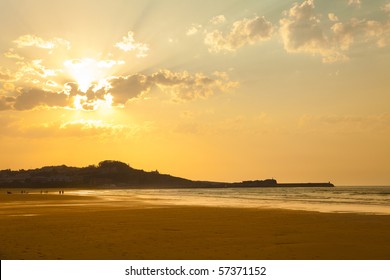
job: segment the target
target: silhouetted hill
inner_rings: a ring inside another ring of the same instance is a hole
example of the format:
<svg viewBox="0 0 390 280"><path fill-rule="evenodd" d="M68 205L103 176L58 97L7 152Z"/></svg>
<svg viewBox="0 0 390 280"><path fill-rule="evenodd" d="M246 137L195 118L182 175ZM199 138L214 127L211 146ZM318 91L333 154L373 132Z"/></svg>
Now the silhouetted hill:
<svg viewBox="0 0 390 280"><path fill-rule="evenodd" d="M154 185L170 185L174 186L181 185L185 186L191 184L192 181L181 178L170 176L172 175L161 174L157 171L147 172L143 170L135 169L122 162L107 160L99 163L97 166L93 165L79 168L75 167L69 167L65 165L57 166L47 166L37 169L13 171L9 170L4 170L0 171L0 186L13 187L80 187L96 186L117 187L124 187Z"/></svg>
<svg viewBox="0 0 390 280"><path fill-rule="evenodd" d="M178 188L201 187L268 187L287 186L290 184L278 184L276 180L272 179L251 181L246 181L238 183L230 183L194 181L165 174L160 174L157 170L149 172L142 170L135 169L120 161L106 160L101 162L97 166L93 165L85 167L69 167L65 165L57 166L47 166L35 169L13 171L9 169L0 171L0 187L37 187L41 188L58 187L97 187L120 188L149 187L163 187ZM293 186L333 186L332 184L324 183L312 184L297 184Z"/></svg>

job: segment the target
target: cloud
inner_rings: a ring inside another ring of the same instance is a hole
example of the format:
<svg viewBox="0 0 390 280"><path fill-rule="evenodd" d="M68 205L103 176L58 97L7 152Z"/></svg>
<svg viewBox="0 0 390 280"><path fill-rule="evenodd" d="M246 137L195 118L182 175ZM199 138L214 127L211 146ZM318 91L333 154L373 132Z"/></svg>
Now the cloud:
<svg viewBox="0 0 390 280"><path fill-rule="evenodd" d="M333 62L339 60L345 60L346 58L343 54L338 51L336 47L332 45L331 39L327 36L321 23L320 17L314 13L314 0L307 0L299 4L297 3L293 4L292 8L285 13L285 17L280 20L280 29L279 29L283 44L286 51L292 53L308 53L314 55L321 55L324 62Z"/></svg>
<svg viewBox="0 0 390 280"><path fill-rule="evenodd" d="M189 27L186 33L187 36L191 36L196 34L200 32L201 31L203 26L199 24L192 24L190 28ZM227 20L226 19L224 15L219 15L217 16L216 16L211 19L210 18L210 23L214 25L218 25L223 23Z"/></svg>
<svg viewBox="0 0 390 280"><path fill-rule="evenodd" d="M62 72L62 70L60 70L50 69L43 65L42 64L43 61L40 59L35 59L37 60L33 60L30 62L22 62L18 65L22 65L20 72L24 74L24 75L29 74L34 76L35 75L44 78L57 76L58 74Z"/></svg>
<svg viewBox="0 0 390 280"><path fill-rule="evenodd" d="M202 25L198 24L192 24L190 28L189 27L186 33L187 36L191 36L196 34L200 32L202 29ZM210 23L214 25L218 25L223 23L227 20L226 19L224 15L219 15L217 16L216 16L211 19L210 18Z"/></svg>
<svg viewBox="0 0 390 280"><path fill-rule="evenodd" d="M230 81L226 73L220 73L218 72L214 73L212 77L208 77L201 73L191 74L185 71L183 72L174 72L167 70L161 70L150 77L151 83L157 85L162 90L171 94L174 100L191 100L199 98L206 98L217 92L224 92L230 89L237 87L239 83Z"/></svg>
<svg viewBox="0 0 390 280"><path fill-rule="evenodd" d="M68 96L68 104L64 107L68 109L91 111L96 110L100 108L110 108L112 104L112 97L108 90L108 83L100 84L95 83L91 85L87 90L81 90L79 84L72 82L65 83L64 90L60 92Z"/></svg>
<svg viewBox="0 0 390 280"><path fill-rule="evenodd" d="M9 70L3 71L0 70L0 81L7 81L12 80L12 77Z"/></svg>
<svg viewBox="0 0 390 280"><path fill-rule="evenodd" d="M360 8L361 6L361 0L348 0L348 5L351 6L357 7Z"/></svg>
<svg viewBox="0 0 390 280"><path fill-rule="evenodd" d="M37 108L45 109L52 108L61 108L75 110L95 110L112 106L123 107L130 100L142 98L153 89L164 93L173 100L178 101L191 100L199 98L206 98L216 93L224 92L237 86L239 84L230 80L226 73L215 73L211 75L200 73L190 73L186 71L176 72L165 69L146 74L142 73L112 76L126 61L116 58L114 54L109 53L101 59L95 58L72 58L68 52L61 52L58 57L54 57L47 51L37 51L32 48L51 50L60 47L70 48L70 43L63 39L57 38L46 40L34 35L23 35L12 42L17 46L6 51L6 58L18 59L9 63L13 69L0 68L0 110L31 110ZM149 48L147 44L135 42L134 33L130 31L122 40L113 46L125 52L135 52L137 56L145 56ZM263 21L260 17L250 20L245 20L236 23L236 29L246 28L251 32L255 32L257 20ZM255 38L257 34L248 34L251 38Z"/></svg>
<svg viewBox="0 0 390 280"><path fill-rule="evenodd" d="M1 90L0 88L0 93L2 94L6 94L6 95L10 93L14 92L15 88L15 85L11 82L4 82L2 86L3 86Z"/></svg>
<svg viewBox="0 0 390 280"><path fill-rule="evenodd" d="M187 30L186 34L187 36L191 36L197 34L202 27L202 25L196 24L192 24L190 28Z"/></svg>
<svg viewBox="0 0 390 280"><path fill-rule="evenodd" d="M249 44L253 44L270 39L272 35L274 29L272 24L263 17L256 16L250 19L245 18L241 20L234 22L230 30L227 34L223 34L220 30L215 30L207 33L204 42L208 47L209 51L217 53L222 51L227 52L233 52L242 47Z"/></svg>
<svg viewBox="0 0 390 280"><path fill-rule="evenodd" d="M143 43L136 42L134 38L134 33L130 30L127 35L123 37L121 41L115 44L115 46L125 52L135 51L137 57L146 57L149 50L149 46L147 44Z"/></svg>
<svg viewBox="0 0 390 280"><path fill-rule="evenodd" d="M111 68L116 65L121 65L125 64L125 61L123 60L114 60L110 59L112 60L101 60L97 62L97 66L100 68Z"/></svg>
<svg viewBox="0 0 390 280"><path fill-rule="evenodd" d="M382 10L388 13L390 13L390 3L388 3L382 7Z"/></svg>
<svg viewBox="0 0 390 280"><path fill-rule="evenodd" d="M339 21L338 17L333 13L329 13L328 15L328 19L333 22L335 22Z"/></svg>
<svg viewBox="0 0 390 280"><path fill-rule="evenodd" d="M225 22L226 20L225 16L223 15L219 15L214 17L210 20L210 24L211 23L215 25L221 24Z"/></svg>
<svg viewBox="0 0 390 280"><path fill-rule="evenodd" d="M75 121L66 122L61 124L55 123L51 125L50 129L54 131L57 135L62 136L74 136L79 137L80 135L87 136L110 137L116 137L120 135L122 137L134 136L140 133L150 131L153 125L149 122L146 122L141 125L132 124L130 125L116 124L100 120L92 120L80 119Z"/></svg>
<svg viewBox="0 0 390 280"><path fill-rule="evenodd" d="M54 38L50 40L45 40L35 35L27 34L28 35L23 35L21 36L17 39L13 41L17 46L18 48L31 47L35 47L39 48L52 50L53 49L61 47L65 47L66 49L70 49L71 45L67 40L60 38Z"/></svg>
<svg viewBox="0 0 390 280"><path fill-rule="evenodd" d="M300 118L299 123L299 128L309 129L313 131L327 131L339 133L346 133L369 132L380 132L389 131L390 123L390 113L382 113L384 114L366 115L305 115Z"/></svg>
<svg viewBox="0 0 390 280"><path fill-rule="evenodd" d="M20 55L16 53L14 48L10 48L9 50L4 53L4 56L7 58L19 60L24 60L25 58Z"/></svg>
<svg viewBox="0 0 390 280"><path fill-rule="evenodd" d="M24 60L14 63L15 68L12 72L10 69L5 69L5 71L0 71L0 81L4 81L13 82L16 87L39 87L46 88L47 85L51 87L55 84L57 84L57 88L59 88L59 82L64 79L61 76L64 70L60 69L53 69L43 65L43 59L37 59L32 61Z"/></svg>
<svg viewBox="0 0 390 280"><path fill-rule="evenodd" d="M114 104L123 104L132 99L141 97L145 94L150 91L152 87L157 87L162 91L171 95L173 100L191 100L199 98L206 98L217 92L224 92L237 86L237 82L230 81L227 75L223 75L220 73L215 73L212 77L208 77L202 73L191 74L185 71L181 72L174 72L164 69L150 75L137 74L121 77L112 78L110 81L111 87L109 91L113 98Z"/></svg>
<svg viewBox="0 0 390 280"><path fill-rule="evenodd" d="M164 69L149 75L141 74L134 74L126 76L112 77L108 78L103 84L93 84L85 91L81 91L78 84L73 82L66 83L63 90L58 92L36 88L28 89L21 89L17 92L13 92L14 97L1 97L0 102L0 106L1 110L30 110L38 107L47 108L51 107L91 111L104 107L118 106L123 107L128 101L141 98L153 88L157 88L163 92L170 95L171 99L177 101L187 101L199 98L206 98L216 93L225 92L238 86L238 83L231 81L226 73L222 72L216 72L211 76L207 76L203 73L175 72Z"/></svg>
<svg viewBox="0 0 390 280"><path fill-rule="evenodd" d="M379 22L374 20L368 20L364 19L360 20L354 18L345 23L335 23L331 28L334 34L336 40L339 46L343 50L348 50L352 44L356 41L366 42L370 40L375 40L378 46L382 47L386 46L389 42L390 28L390 22L384 23Z"/></svg>
<svg viewBox="0 0 390 280"><path fill-rule="evenodd" d="M149 91L152 85L148 76L140 74L136 74L127 76L119 77L115 77L109 80L111 87L109 91L113 97L114 104L123 105L129 100L140 97Z"/></svg>
<svg viewBox="0 0 390 280"><path fill-rule="evenodd" d="M79 119L68 121L54 120L46 120L35 122L27 122L25 119L5 116L0 116L0 125L2 128L2 133L0 137L5 135L29 138L64 137L90 137L94 139L110 139L111 142L116 139L129 137L133 138L145 133L150 133L154 128L153 122L147 121L139 123L130 123L123 124L110 122L97 119Z"/></svg>
<svg viewBox="0 0 390 280"><path fill-rule="evenodd" d="M358 19L354 18L341 22L337 16L332 12L327 13L327 19L321 14L316 12L315 7L314 0L305 0L298 3L294 3L283 15L279 21L279 35L285 51L289 53L303 53L321 57L324 63L331 63L349 60L348 51L354 44L364 44L375 41L378 47L382 47L387 46L390 42L390 19L380 20ZM256 16L255 18L249 19L245 18L241 20L234 22L230 30L224 34L219 28L205 33L204 43L208 46L208 50L215 53L224 52L233 52L246 45L251 44L270 39L273 33L275 26L264 18ZM358 0L349 0L348 4L352 6L360 7L362 1ZM210 22L215 23L224 22L225 18L221 16L216 16ZM390 3L381 8L386 12L390 13Z"/></svg>
<svg viewBox="0 0 390 280"><path fill-rule="evenodd" d="M12 109L12 105L15 101L16 100L12 97L4 96L0 95L0 111L7 110L8 110Z"/></svg>
<svg viewBox="0 0 390 280"><path fill-rule="evenodd" d="M365 43L374 40L379 47L383 47L389 44L390 26L390 21L386 21L382 22L374 20L360 19L353 18L341 23L333 13L328 13L328 18L333 23L329 26L321 22L321 15L315 14L314 0L307 0L299 4L295 3L289 11L285 12L285 17L280 20L280 34L286 51L292 53L306 53L314 55L318 55L322 57L323 62L330 63L349 59L346 53L354 43Z"/></svg>
<svg viewBox="0 0 390 280"><path fill-rule="evenodd" d="M17 110L29 110L40 106L47 107L66 107L69 102L68 95L61 92L60 93L54 92L45 91L41 89L34 88L32 89L25 89L21 91L21 93L14 98L13 108Z"/></svg>
<svg viewBox="0 0 390 280"><path fill-rule="evenodd" d="M74 79L77 81L79 89L84 92L88 90L93 83L104 80L109 75L107 74L118 70L113 68L126 63L122 60L115 60L111 59L105 60L98 60L91 58L81 58L75 59L65 60L63 64L67 73Z"/></svg>

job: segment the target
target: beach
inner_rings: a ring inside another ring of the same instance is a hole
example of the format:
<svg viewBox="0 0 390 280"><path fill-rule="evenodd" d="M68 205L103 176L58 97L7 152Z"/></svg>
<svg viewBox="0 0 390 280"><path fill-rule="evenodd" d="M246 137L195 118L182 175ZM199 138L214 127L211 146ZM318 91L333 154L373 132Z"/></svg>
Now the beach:
<svg viewBox="0 0 390 280"><path fill-rule="evenodd" d="M161 203L158 199L146 201L136 196L130 197L123 201L104 199L94 196L51 193L45 194L5 194L3 191L0 195L0 258L5 259L146 259L271 259L302 259L306 260L327 259L390 259L390 219L388 215L372 215L344 213L330 213L262 208L216 207L169 205Z"/></svg>

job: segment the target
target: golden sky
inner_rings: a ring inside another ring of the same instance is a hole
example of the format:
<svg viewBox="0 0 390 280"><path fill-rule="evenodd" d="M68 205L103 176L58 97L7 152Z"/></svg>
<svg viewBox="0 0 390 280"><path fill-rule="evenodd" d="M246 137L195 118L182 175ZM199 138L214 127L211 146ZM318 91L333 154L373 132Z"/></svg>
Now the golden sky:
<svg viewBox="0 0 390 280"><path fill-rule="evenodd" d="M22 169L61 164L83 166L107 159L120 160L140 169L154 170L196 180L237 181L275 177L279 182L331 181L337 185L390 185L390 0L279 1L237 0L194 1L172 0L163 1L101 0L74 0L62 1L40 0L0 0L0 54L0 169Z"/></svg>

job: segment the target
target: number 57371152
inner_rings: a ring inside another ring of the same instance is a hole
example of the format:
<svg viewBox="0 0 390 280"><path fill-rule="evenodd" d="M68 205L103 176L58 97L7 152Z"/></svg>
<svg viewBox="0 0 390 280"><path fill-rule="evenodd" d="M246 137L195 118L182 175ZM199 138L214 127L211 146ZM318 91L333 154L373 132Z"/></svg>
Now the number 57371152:
<svg viewBox="0 0 390 280"><path fill-rule="evenodd" d="M231 267L225 266L227 267L219 267L219 275L233 275L231 276L238 275L258 276L260 275L265 276L266 274L266 268L264 267Z"/></svg>

